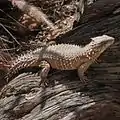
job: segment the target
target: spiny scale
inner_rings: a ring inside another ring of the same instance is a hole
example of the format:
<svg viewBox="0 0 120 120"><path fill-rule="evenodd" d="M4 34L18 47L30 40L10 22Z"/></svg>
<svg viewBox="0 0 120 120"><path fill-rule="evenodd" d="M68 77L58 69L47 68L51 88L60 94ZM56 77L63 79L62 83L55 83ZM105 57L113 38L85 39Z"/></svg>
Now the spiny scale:
<svg viewBox="0 0 120 120"><path fill-rule="evenodd" d="M84 49L77 45L65 44L59 44L57 45L52 45L44 47L39 48L35 49L37 50L31 51L23 55L19 56L13 61L11 65L11 69L9 71L7 75L7 79L12 78L10 77L14 75L12 74L15 74L21 69L29 67L38 66L39 66L40 62L43 60L47 61L50 65L53 68L62 70L66 70L77 69L77 68L81 62L79 61L82 61L81 56L83 54L81 54L83 50Z"/></svg>
<svg viewBox="0 0 120 120"><path fill-rule="evenodd" d="M39 58L34 56L32 53L32 51L31 51L26 54L19 56L14 60L13 60L11 64L11 68L10 68L8 73L6 77L7 81L10 79L11 79L11 77L17 73L18 73L18 71L24 68L26 68L30 66L32 67L33 66L37 66L37 62Z"/></svg>
<svg viewBox="0 0 120 120"><path fill-rule="evenodd" d="M48 62L49 64L50 62L51 67L57 69L64 70L68 70L75 69L81 64L80 59L82 60L81 58L83 51L82 53L83 49L82 47L81 49L81 47L77 45L63 44L59 44L57 45L53 45L46 48L43 54L42 58Z"/></svg>

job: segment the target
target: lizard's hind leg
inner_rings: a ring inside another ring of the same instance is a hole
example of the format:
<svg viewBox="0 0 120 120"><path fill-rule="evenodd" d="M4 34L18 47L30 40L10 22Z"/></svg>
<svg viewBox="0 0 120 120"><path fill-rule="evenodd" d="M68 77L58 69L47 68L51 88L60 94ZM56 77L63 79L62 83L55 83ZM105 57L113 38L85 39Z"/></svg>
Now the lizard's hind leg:
<svg viewBox="0 0 120 120"><path fill-rule="evenodd" d="M40 80L40 87L43 83L44 86L46 86L48 85L48 81L47 77L50 70L50 64L46 61L42 61L39 66L40 67L43 69L40 71L41 82Z"/></svg>

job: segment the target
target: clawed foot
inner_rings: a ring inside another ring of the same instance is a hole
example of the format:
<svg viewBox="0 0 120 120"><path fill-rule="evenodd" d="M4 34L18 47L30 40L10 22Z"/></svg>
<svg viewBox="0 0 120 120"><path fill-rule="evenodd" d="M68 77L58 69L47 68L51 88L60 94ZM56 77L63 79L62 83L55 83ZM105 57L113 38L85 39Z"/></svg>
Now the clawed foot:
<svg viewBox="0 0 120 120"><path fill-rule="evenodd" d="M42 69L40 73L41 80L39 86L43 85L44 87L48 86L49 80L48 82L47 76L50 70L50 66L49 63L45 62L47 61L42 61L40 65L38 66L41 67L42 67Z"/></svg>
<svg viewBox="0 0 120 120"><path fill-rule="evenodd" d="M81 83L85 85L87 85L89 81L87 77L85 76L81 76L80 79Z"/></svg>
<svg viewBox="0 0 120 120"><path fill-rule="evenodd" d="M49 80L46 78L41 78L41 80L39 84L40 87L48 87L49 83Z"/></svg>

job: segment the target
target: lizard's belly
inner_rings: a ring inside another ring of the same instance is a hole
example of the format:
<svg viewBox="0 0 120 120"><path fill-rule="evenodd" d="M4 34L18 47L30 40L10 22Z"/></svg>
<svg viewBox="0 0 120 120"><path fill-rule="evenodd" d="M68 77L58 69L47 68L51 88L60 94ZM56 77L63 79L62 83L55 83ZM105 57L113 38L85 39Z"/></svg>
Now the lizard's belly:
<svg viewBox="0 0 120 120"><path fill-rule="evenodd" d="M72 70L77 69L80 65L80 61L75 59L70 60L68 59L69 60L62 59L58 58L60 59L56 59L52 60L54 59L50 60L52 59L47 60L50 64L52 68L62 70Z"/></svg>

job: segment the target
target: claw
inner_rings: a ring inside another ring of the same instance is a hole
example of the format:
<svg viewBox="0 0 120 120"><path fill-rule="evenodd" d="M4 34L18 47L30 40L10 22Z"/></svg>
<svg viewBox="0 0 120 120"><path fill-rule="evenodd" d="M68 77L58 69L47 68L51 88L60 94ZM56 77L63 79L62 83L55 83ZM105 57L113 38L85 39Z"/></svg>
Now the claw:
<svg viewBox="0 0 120 120"><path fill-rule="evenodd" d="M87 77L86 76L82 76L81 75L80 80L82 83L82 84L87 85L87 84L89 81Z"/></svg>
<svg viewBox="0 0 120 120"><path fill-rule="evenodd" d="M48 62L44 61L43 60L39 66L40 67L42 67L42 71L40 72L41 80L39 85L41 86L42 83L44 86L48 86L48 81L47 77L50 70L50 64Z"/></svg>

